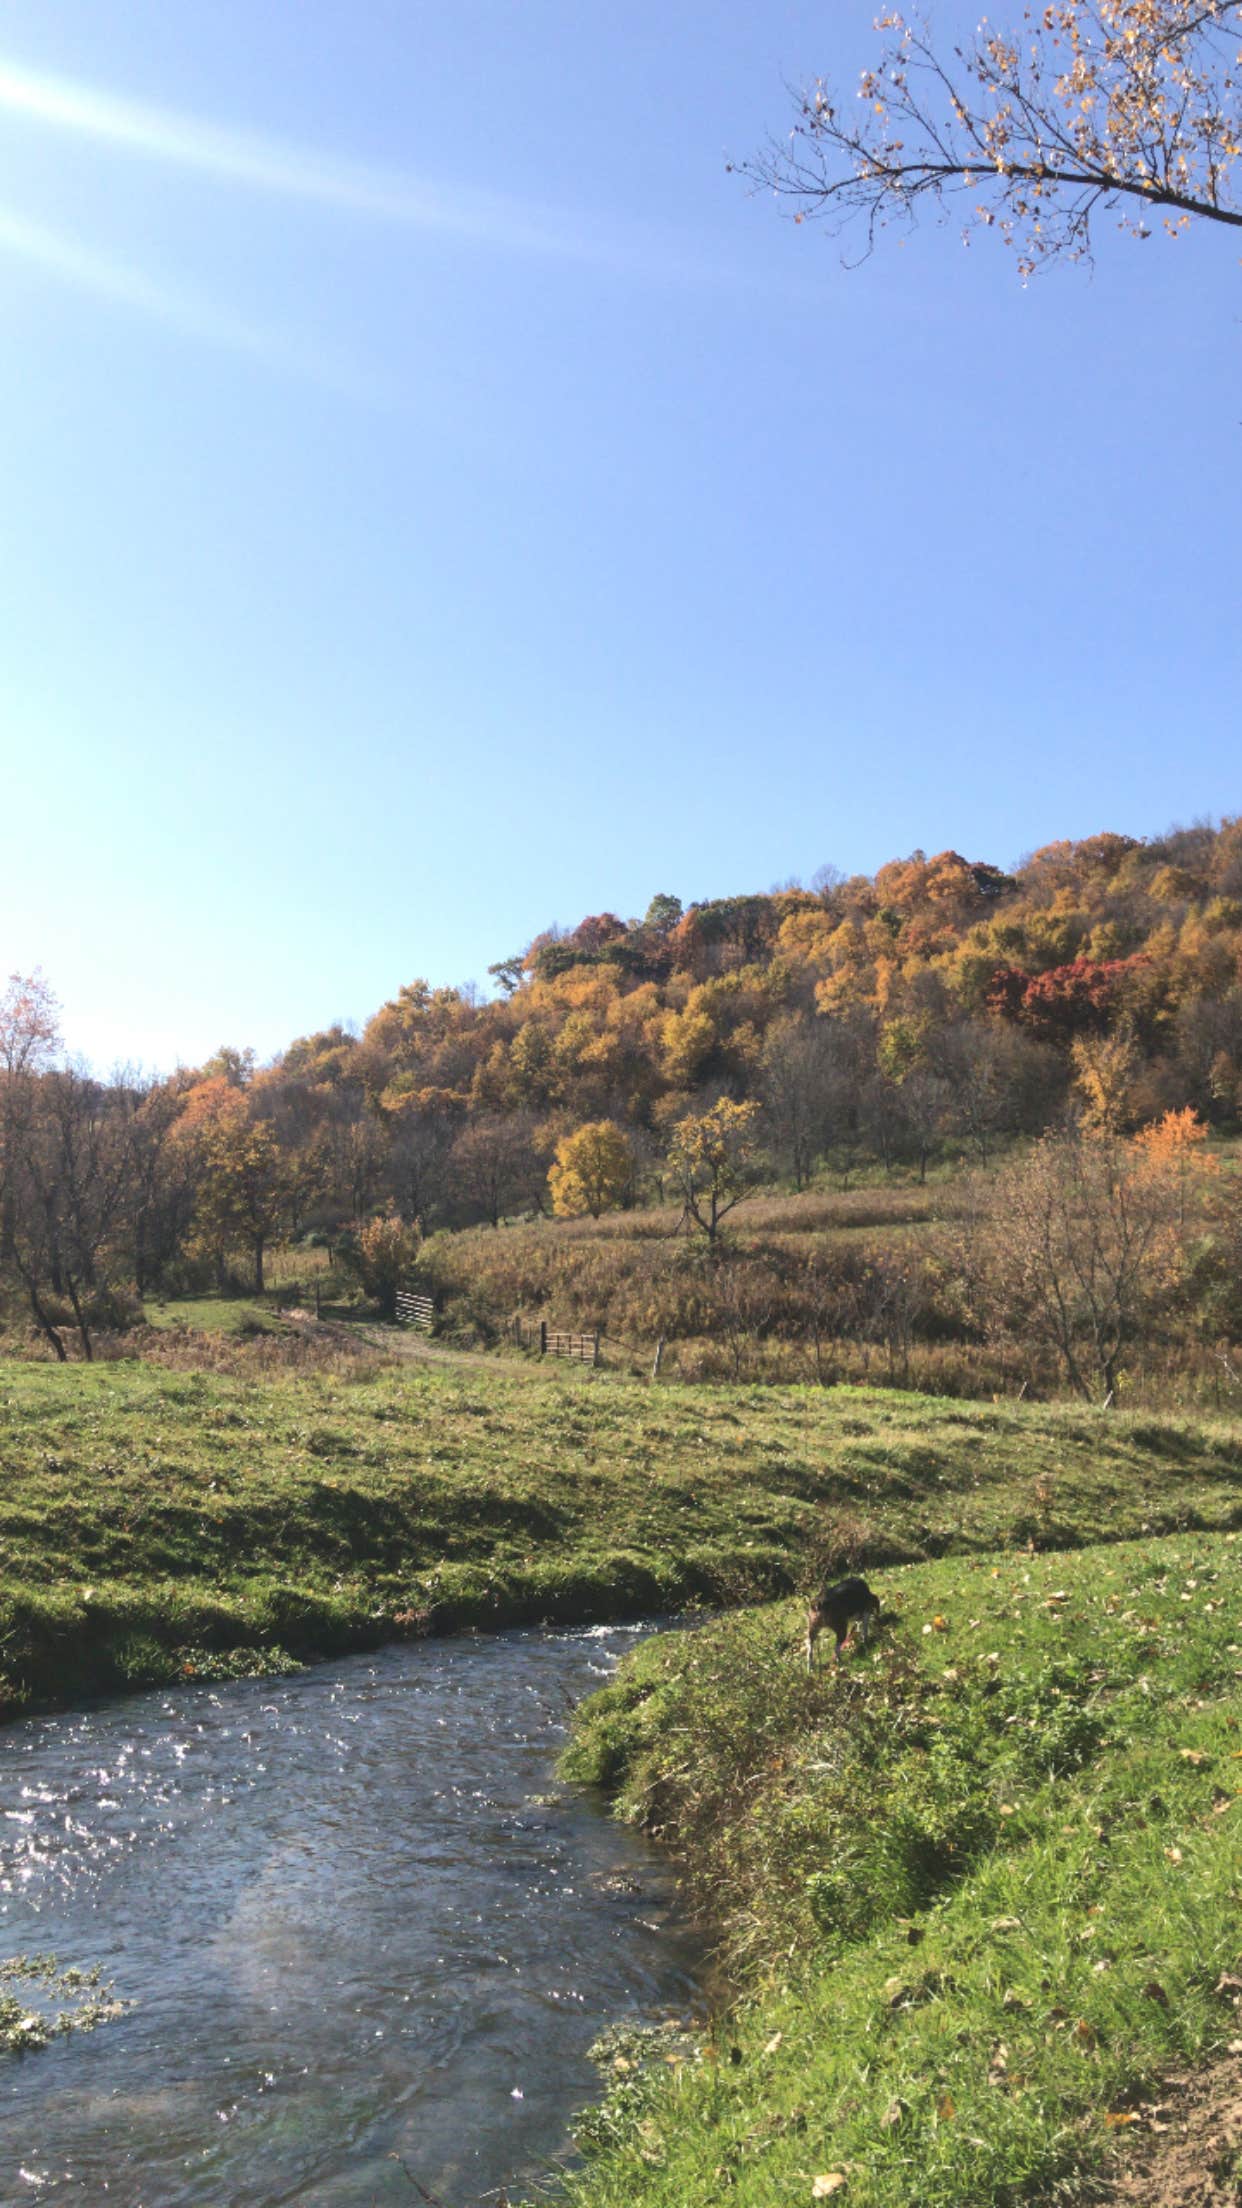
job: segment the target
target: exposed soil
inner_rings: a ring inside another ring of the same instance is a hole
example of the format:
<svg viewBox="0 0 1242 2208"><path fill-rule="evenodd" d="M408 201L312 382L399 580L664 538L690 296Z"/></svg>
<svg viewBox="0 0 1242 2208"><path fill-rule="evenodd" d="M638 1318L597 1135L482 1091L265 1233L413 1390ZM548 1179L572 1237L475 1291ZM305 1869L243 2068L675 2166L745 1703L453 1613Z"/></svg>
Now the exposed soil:
<svg viewBox="0 0 1242 2208"><path fill-rule="evenodd" d="M1136 2108L1134 2129L1112 2181L1099 2198L1106 2208L1238 2208L1242 2200L1242 2040L1231 2055L1206 2070L1166 2081L1159 2098Z"/></svg>

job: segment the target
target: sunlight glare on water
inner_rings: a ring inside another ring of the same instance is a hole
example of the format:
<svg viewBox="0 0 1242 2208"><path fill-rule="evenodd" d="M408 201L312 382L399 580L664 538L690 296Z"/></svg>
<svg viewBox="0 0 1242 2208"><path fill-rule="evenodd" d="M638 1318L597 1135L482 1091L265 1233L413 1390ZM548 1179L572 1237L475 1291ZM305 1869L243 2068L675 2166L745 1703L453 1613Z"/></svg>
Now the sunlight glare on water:
<svg viewBox="0 0 1242 2208"><path fill-rule="evenodd" d="M594 1803L554 1786L552 1767L570 1705L604 1681L636 1629L610 1628L411 1645L311 1669L293 1678L166 1690L9 1728L0 1738L0 1954L53 1950L63 1964L98 1965L128 2009L120 2019L27 2056L0 2059L0 2199L108 2201L110 2208L347 2208L416 2200L412 2179L453 2208L469 2208L489 2190L533 2178L564 2150L569 2116L599 2088L585 2049L606 2023L685 2012L693 1997L697 1948L674 1914L668 1872Z"/></svg>

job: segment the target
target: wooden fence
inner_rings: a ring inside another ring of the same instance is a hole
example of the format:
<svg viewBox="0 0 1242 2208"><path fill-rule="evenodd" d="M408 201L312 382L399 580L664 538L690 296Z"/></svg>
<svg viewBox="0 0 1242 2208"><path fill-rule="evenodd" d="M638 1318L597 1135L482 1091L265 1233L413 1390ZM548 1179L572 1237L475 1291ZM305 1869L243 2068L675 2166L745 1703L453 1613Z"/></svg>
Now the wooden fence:
<svg viewBox="0 0 1242 2208"><path fill-rule="evenodd" d="M599 1365L600 1335L598 1331L573 1333L553 1331L543 1322L528 1322L518 1317L511 1322L512 1337L519 1348L536 1350L538 1354L568 1358L595 1366Z"/></svg>
<svg viewBox="0 0 1242 2208"><path fill-rule="evenodd" d="M433 1298L399 1291L396 1296L396 1318L398 1324L411 1327L422 1332L431 1332L434 1318Z"/></svg>

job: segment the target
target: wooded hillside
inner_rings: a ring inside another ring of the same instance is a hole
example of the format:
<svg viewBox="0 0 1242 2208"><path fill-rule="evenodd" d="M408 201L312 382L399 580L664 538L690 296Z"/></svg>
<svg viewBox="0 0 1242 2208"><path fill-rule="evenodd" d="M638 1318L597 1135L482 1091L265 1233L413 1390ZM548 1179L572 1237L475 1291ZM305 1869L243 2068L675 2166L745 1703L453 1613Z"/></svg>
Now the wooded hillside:
<svg viewBox="0 0 1242 2208"><path fill-rule="evenodd" d="M1108 833L1039 849L1010 873L952 851L892 861L875 875L689 904L657 894L640 920L599 913L494 965L495 997L411 980L355 1034L337 1026L297 1040L267 1066L235 1046L157 1083L99 1082L60 1058L54 1001L41 981L12 981L0 1012L0 1259L41 1326L53 1303L223 1279L236 1261L260 1287L266 1246L312 1233L370 1241L373 1273L391 1279L413 1253L412 1234L548 1210L595 1214L653 1196L701 1201L709 1237L744 1177L800 1188L825 1169L843 1186L866 1163L924 1171L940 1155L986 1163L1002 1143L1075 1119L1121 1137L1189 1111L1197 1128L1232 1129L1242 1113L1242 817L1144 840Z"/></svg>

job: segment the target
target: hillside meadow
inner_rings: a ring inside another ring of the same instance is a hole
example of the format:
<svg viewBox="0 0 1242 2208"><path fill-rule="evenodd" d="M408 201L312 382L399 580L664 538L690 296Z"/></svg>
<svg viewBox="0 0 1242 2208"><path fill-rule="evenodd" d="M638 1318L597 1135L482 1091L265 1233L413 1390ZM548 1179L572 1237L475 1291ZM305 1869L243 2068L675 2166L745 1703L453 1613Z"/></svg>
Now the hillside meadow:
<svg viewBox="0 0 1242 2208"><path fill-rule="evenodd" d="M11 1363L0 1369L4 1480L0 1501L0 1692L5 1710L193 1673L250 1668L426 1632L551 1619L589 1621L784 1593L841 1563L879 1564L1024 1546L1060 1548L1150 1531L1242 1525L1242 1427L1039 1405L950 1403L888 1390L651 1387L610 1374L487 1363L210 1373L124 1360L88 1366Z"/></svg>

